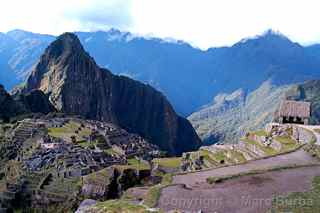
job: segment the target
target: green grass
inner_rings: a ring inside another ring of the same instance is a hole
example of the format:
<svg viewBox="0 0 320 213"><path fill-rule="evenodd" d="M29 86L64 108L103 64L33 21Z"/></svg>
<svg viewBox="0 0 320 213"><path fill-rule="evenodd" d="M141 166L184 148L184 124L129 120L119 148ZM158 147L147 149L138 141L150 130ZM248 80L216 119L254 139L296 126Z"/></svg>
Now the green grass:
<svg viewBox="0 0 320 213"><path fill-rule="evenodd" d="M152 161L160 166L170 168L179 168L181 164L181 158L177 157L174 157L170 158L157 158Z"/></svg>
<svg viewBox="0 0 320 213"><path fill-rule="evenodd" d="M242 138L241 140L246 143L253 145L254 145L261 150L267 155L269 156L279 154L278 152L271 147L262 145L262 144L256 141L250 140L246 138Z"/></svg>
<svg viewBox="0 0 320 213"><path fill-rule="evenodd" d="M60 138L70 141L71 141L71 136L76 136L76 140L79 141L83 141L85 138L86 137L90 136L91 132L91 130L87 128L81 128L82 130L77 134L74 132L77 131L81 125L82 124L71 121L70 122L63 126L64 127L56 128L49 128L48 130L48 134L53 137Z"/></svg>
<svg viewBox="0 0 320 213"><path fill-rule="evenodd" d="M225 161L226 158L225 153L224 151L220 151L213 153L212 156L217 162Z"/></svg>
<svg viewBox="0 0 320 213"><path fill-rule="evenodd" d="M232 159L237 159L239 163L243 163L247 161L243 154L240 152L235 150L231 150L231 153Z"/></svg>
<svg viewBox="0 0 320 213"><path fill-rule="evenodd" d="M112 149L114 148L111 148L104 150L104 152L110 155L114 155L118 156L119 154L114 150Z"/></svg>
<svg viewBox="0 0 320 213"><path fill-rule="evenodd" d="M149 211L148 212L147 208L141 205L135 205L129 202L122 200L108 200L110 201L101 202L97 204L95 208L97 211L98 212L117 213L141 213L151 213L151 211ZM152 211L152 212L157 213L161 213L158 211Z"/></svg>
<svg viewBox="0 0 320 213"><path fill-rule="evenodd" d="M150 168L149 164L146 163L142 161L135 158L132 158L127 160L129 165L132 166L138 170L146 170L150 169Z"/></svg>
<svg viewBox="0 0 320 213"><path fill-rule="evenodd" d="M200 152L200 156L204 156L205 159L210 159L214 161L219 164L222 161L226 161L227 157L226 156L226 151L220 150L222 151L212 152L211 152L207 150L201 150ZM197 152L195 152L195 156L198 156Z"/></svg>
<svg viewBox="0 0 320 213"><path fill-rule="evenodd" d="M281 143L282 147L281 148L281 152L285 152L293 150L299 147L299 146L296 141L291 138L292 137L286 136L279 136L275 137L275 139L276 140Z"/></svg>
<svg viewBox="0 0 320 213"><path fill-rule="evenodd" d="M80 141L76 143L78 145L84 148L87 148L91 146L94 147L97 143L98 142L94 141L90 143L86 141Z"/></svg>
<svg viewBox="0 0 320 213"><path fill-rule="evenodd" d="M274 197L271 212L282 212L303 213L316 213L320 212L320 177L318 176L313 179L312 188L312 190L305 192L298 192L290 193L288 196L284 197Z"/></svg>
<svg viewBox="0 0 320 213"><path fill-rule="evenodd" d="M268 136L268 133L264 130L259 130L252 133L253 134L254 134L258 136Z"/></svg>
<svg viewBox="0 0 320 213"><path fill-rule="evenodd" d="M207 150L199 150L201 151L197 151L200 152L200 156L203 156L205 161L207 161L210 165L215 166L220 164L220 161L225 159L225 157L223 153L214 153ZM198 156L198 154L195 154L198 152L195 152L194 156Z"/></svg>

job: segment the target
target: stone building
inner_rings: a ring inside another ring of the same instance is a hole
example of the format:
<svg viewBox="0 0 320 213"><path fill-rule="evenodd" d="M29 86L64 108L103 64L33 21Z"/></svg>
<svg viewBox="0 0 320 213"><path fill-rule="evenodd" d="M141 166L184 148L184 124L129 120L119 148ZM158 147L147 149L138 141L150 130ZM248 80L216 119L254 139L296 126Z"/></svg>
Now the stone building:
<svg viewBox="0 0 320 213"><path fill-rule="evenodd" d="M280 104L280 108L279 109L276 113L276 118L278 122L283 124L288 123L302 124L307 125L309 122L311 114L311 103L309 102L297 101L285 100Z"/></svg>

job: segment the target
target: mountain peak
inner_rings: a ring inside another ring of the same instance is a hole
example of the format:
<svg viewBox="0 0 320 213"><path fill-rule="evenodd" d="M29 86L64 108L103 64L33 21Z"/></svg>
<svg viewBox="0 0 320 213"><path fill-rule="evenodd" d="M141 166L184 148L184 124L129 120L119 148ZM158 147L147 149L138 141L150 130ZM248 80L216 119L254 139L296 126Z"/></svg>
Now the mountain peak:
<svg viewBox="0 0 320 213"><path fill-rule="evenodd" d="M65 80L74 81L74 78L78 75L86 75L88 72L98 70L97 66L94 61L84 49L76 35L72 33L64 33L58 37L55 41L50 44L47 48L32 72L27 81L27 90L31 91L30 90L38 88L47 93L54 92L54 87L50 86L54 84L58 85L63 84ZM83 67L84 63L93 68L94 69L87 69Z"/></svg>
<svg viewBox="0 0 320 213"><path fill-rule="evenodd" d="M269 29L267 30L263 33L261 33L263 34L257 37L261 38L270 38L286 40L290 41L290 39L279 31L277 31L279 30Z"/></svg>
<svg viewBox="0 0 320 213"><path fill-rule="evenodd" d="M47 49L48 54L55 57L59 56L63 54L76 52L80 51L84 51L80 41L76 35L68 32L61 35L50 45Z"/></svg>
<svg viewBox="0 0 320 213"><path fill-rule="evenodd" d="M269 28L271 29L267 29L264 33L261 34L266 36L270 35L268 36L273 35L280 36L284 36L280 31L276 30Z"/></svg>
<svg viewBox="0 0 320 213"><path fill-rule="evenodd" d="M271 43L277 43L275 44L283 43L292 44L293 42L287 37L279 31L271 29L265 30L262 34L251 37L245 38L243 39L239 42L233 45L234 46L243 45L241 44L246 44L254 42L261 42L264 44L268 45Z"/></svg>

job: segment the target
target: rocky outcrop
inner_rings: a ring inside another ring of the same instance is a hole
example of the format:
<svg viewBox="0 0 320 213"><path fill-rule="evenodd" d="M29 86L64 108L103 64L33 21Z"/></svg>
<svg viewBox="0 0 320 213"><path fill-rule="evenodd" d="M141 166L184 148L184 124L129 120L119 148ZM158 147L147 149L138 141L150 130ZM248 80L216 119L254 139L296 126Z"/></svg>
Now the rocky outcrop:
<svg viewBox="0 0 320 213"><path fill-rule="evenodd" d="M35 89L39 89L49 96L49 100L59 111L70 114L76 114L84 116L87 118L111 122L115 123L131 132L138 134L172 154L180 154L185 151L193 150L199 147L200 140L189 122L183 118L179 117L165 97L159 92L149 86L133 80L126 77L113 75L109 70L99 68L94 61L84 50L78 38L74 34L66 33L59 37L48 47L28 79L25 87L22 93L27 93Z"/></svg>
<svg viewBox="0 0 320 213"><path fill-rule="evenodd" d="M11 117L27 112L27 111L23 106L16 102L4 88L1 84L0 86L0 118L4 119L5 120L9 119Z"/></svg>
<svg viewBox="0 0 320 213"><path fill-rule="evenodd" d="M116 199L120 197L128 189L137 185L141 185L142 181L151 177L151 170L138 170L134 168L118 168L115 166L113 167L109 167L99 171L100 172L93 173L83 177L83 184L81 189L81 193L84 197L93 199L97 200Z"/></svg>
<svg viewBox="0 0 320 213"><path fill-rule="evenodd" d="M38 90L34 90L24 95L21 95L21 94L13 98L15 99L15 100L25 107L25 108L28 112L35 113L40 113L47 114L51 112L54 112L55 110L54 106L51 104L48 98L42 91Z"/></svg>
<svg viewBox="0 0 320 213"><path fill-rule="evenodd" d="M7 120L12 117L23 114L32 113L40 113L47 114L47 113L55 111L55 109L43 92L36 90L30 91L29 93L17 95L18 96L12 96L8 93L5 91L4 87L0 85L0 118L4 120Z"/></svg>

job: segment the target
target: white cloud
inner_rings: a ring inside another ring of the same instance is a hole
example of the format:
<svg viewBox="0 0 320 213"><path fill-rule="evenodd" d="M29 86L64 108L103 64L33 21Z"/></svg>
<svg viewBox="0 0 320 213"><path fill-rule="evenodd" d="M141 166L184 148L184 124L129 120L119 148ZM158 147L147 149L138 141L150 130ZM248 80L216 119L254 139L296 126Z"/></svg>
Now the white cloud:
<svg viewBox="0 0 320 213"><path fill-rule="evenodd" d="M126 28L130 26L132 20L130 10L131 0L53 0L27 0L23 1L19 0L4 0L6 1L1 3L0 12L0 31L6 31L19 28L20 29L28 30L41 33L60 34L65 31L88 30L107 29L111 27Z"/></svg>
<svg viewBox="0 0 320 213"><path fill-rule="evenodd" d="M136 25L136 31L143 33L152 33L162 36L170 36L190 41L193 43L202 47L228 45L238 41L242 38L259 34L270 28L280 31L294 40L305 42L315 41L320 39L320 28L318 27L318 20L320 20L320 13L317 11L320 6L320 2L316 0L305 0L303 1L291 0L210 0L184 1L162 0L155 4L154 1L146 0L141 0L139 4L134 4L133 16L135 17Z"/></svg>
<svg viewBox="0 0 320 213"><path fill-rule="evenodd" d="M53 1L47 0L2 0L0 11L0 31L5 31L17 28L43 33L57 34L66 31L106 29L112 27L128 30L141 34L150 34L161 37L171 37L188 41L197 46L204 48L215 46L230 45L245 37L256 35L270 28L278 30L295 41L308 43L320 40L320 30L318 26L320 2L316 0L203 0L57 0Z"/></svg>

